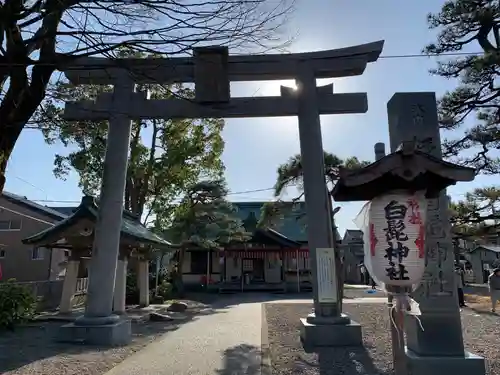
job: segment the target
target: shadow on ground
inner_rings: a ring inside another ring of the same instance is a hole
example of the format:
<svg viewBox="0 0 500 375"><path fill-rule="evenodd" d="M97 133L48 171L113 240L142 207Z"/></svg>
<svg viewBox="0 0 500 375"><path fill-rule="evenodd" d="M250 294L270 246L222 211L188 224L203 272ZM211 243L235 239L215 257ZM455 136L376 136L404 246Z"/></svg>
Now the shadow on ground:
<svg viewBox="0 0 500 375"><path fill-rule="evenodd" d="M286 300L303 299L312 300L312 293L289 293L285 294L281 293L261 292L244 292L246 293L222 294L194 293L188 294L188 299L206 304L215 309L222 309L241 304L252 303L262 303L280 300Z"/></svg>
<svg viewBox="0 0 500 375"><path fill-rule="evenodd" d="M482 306L480 307L470 306L470 305L466 308L477 314L482 315L496 316L496 317L500 316L496 313L495 313L487 309L490 308L491 310L491 307L486 307Z"/></svg>
<svg viewBox="0 0 500 375"><path fill-rule="evenodd" d="M312 292L299 293L293 292L288 293L256 292L245 292L243 293L226 294L196 293L189 293L187 297L190 300L199 302L210 305L213 309L221 309L230 307L236 305L248 303L263 303L276 301L297 300L312 300L313 297ZM361 288L360 287L352 288L348 286L345 288L344 295L344 299L351 299L369 297L383 297L385 296L383 292L378 290L373 293L372 294L371 287Z"/></svg>
<svg viewBox="0 0 500 375"><path fill-rule="evenodd" d="M261 374L261 353L259 348L251 345L243 344L225 350L224 352L223 369L217 370L217 374L222 375L254 375Z"/></svg>
<svg viewBox="0 0 500 375"><path fill-rule="evenodd" d="M304 347L304 351L309 354L314 353L318 356L314 362L301 358L297 359L296 367L305 367L317 369L316 373L322 375L330 375L345 374L354 375L359 374L393 375L393 371L389 372L381 371L374 363L369 353L365 347L354 347L350 348L345 348L341 351L332 351L329 347L324 349L318 348L312 350ZM335 352L336 355L331 355Z"/></svg>
<svg viewBox="0 0 500 375"><path fill-rule="evenodd" d="M49 321L35 322L12 331L0 331L0 374L19 369L24 366L44 368L44 361L49 360L54 363L50 367L70 367L81 366L87 372L90 367L94 367L100 371L91 371L91 373L103 373L119 363L128 356L143 348L157 338L176 330L182 326L197 319L201 316L225 312L212 309L205 309L201 311L187 311L184 319L166 322L157 322L149 321L132 323L132 342L125 347L110 348L79 344L58 343L54 339L58 329L66 322ZM31 373L31 371L23 369L23 373Z"/></svg>

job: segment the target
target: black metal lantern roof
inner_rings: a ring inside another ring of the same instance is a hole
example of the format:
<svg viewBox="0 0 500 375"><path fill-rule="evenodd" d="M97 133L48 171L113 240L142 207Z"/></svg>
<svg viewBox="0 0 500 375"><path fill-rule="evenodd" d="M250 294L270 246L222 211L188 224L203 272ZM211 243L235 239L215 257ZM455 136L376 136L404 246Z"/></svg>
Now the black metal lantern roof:
<svg viewBox="0 0 500 375"><path fill-rule="evenodd" d="M449 186L459 182L472 181L476 175L473 168L463 167L456 164L447 162L416 149L416 142L404 142L396 151L363 168L354 170L342 168L339 172L339 179L332 192L332 196L335 201L368 201L389 191L400 190L418 191L425 190L427 198L437 197L439 192Z"/></svg>

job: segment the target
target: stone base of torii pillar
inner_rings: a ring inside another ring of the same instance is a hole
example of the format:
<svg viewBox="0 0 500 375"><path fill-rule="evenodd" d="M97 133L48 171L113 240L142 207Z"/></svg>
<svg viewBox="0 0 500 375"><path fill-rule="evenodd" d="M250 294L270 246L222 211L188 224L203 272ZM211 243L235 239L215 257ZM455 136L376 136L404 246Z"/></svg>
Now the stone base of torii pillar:
<svg viewBox="0 0 500 375"><path fill-rule="evenodd" d="M328 318L324 317L319 317L312 313L306 318L300 318L301 340L305 349L312 349L315 347L334 347L357 346L361 346L363 342L362 339L362 330L360 324L350 319L347 315L343 314L341 316Z"/></svg>

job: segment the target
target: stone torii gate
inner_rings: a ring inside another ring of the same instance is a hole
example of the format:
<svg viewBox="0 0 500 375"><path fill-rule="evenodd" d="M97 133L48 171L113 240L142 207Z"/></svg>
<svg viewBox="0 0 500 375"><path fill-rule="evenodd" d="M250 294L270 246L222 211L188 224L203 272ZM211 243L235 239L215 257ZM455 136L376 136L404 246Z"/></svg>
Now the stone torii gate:
<svg viewBox="0 0 500 375"><path fill-rule="evenodd" d="M311 314L303 323L311 330L312 345L317 343L315 337L325 325L349 323L349 319L341 318L338 306L329 199L325 187L323 149L319 114L334 114L365 113L368 109L366 93L352 93L334 94L332 84L317 88L316 79L362 75L369 62L376 62L382 50L383 41L334 50L308 53L229 56L227 47L196 47L193 57L179 58L124 59L84 58L65 69L66 76L73 84L93 84L114 85L113 92L100 95L95 102L91 101L67 103L64 111L66 120L110 120L100 202L100 214L97 226L89 280L88 299L84 316L64 328L60 338L66 341L76 340L99 344L122 344L130 339L130 323L112 314L112 304L118 255L120 226L132 119L271 117L278 116L298 116L301 154L304 172L304 186L308 225L308 237L312 269L315 314ZM295 78L298 90L281 86L281 96L266 97L230 98L230 81L286 80ZM135 84L166 84L195 82L195 99L149 100L147 93L135 91Z"/></svg>

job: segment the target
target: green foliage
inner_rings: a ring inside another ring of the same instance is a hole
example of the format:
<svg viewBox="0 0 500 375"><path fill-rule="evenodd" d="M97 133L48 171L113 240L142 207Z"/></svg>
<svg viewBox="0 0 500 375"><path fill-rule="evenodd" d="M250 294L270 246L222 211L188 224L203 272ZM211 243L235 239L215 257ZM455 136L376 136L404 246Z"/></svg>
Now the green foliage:
<svg viewBox="0 0 500 375"><path fill-rule="evenodd" d="M498 86L500 55L500 8L498 0L447 0L438 14L429 14L428 18L429 28L438 30L437 40L424 48L424 53L436 55L448 53L478 51L483 53L477 56L464 55L440 61L432 73L447 79L457 79L459 84L454 90L446 93L439 101L439 116L440 126L444 129L453 131L460 136L444 141L443 152L446 157L454 157L460 163L474 167L485 173L499 173L500 162L496 152L500 143L500 132L498 127L500 116L500 86Z"/></svg>
<svg viewBox="0 0 500 375"><path fill-rule="evenodd" d="M287 218L293 217L300 223L305 226L305 212L303 208L303 202L295 201L296 202L283 201L278 199L277 201L265 202L261 208L261 213L259 218L258 227L263 228L267 227L274 229L278 229L281 222Z"/></svg>
<svg viewBox="0 0 500 375"><path fill-rule="evenodd" d="M251 234L246 232L241 221L236 215L236 210L227 199L228 190L223 179L201 181L192 185L175 211L172 224L167 233L168 238L182 246L177 255L177 264L172 273L175 294L182 298L184 291L184 287L182 279L181 265L183 265L185 249L190 246L195 246L210 249L218 248L231 243L244 242L251 238Z"/></svg>
<svg viewBox="0 0 500 375"><path fill-rule="evenodd" d="M126 281L126 304L129 305L138 304L139 302L139 296L140 292L139 287L137 281L137 273L133 271L129 271L127 272Z"/></svg>
<svg viewBox="0 0 500 375"><path fill-rule="evenodd" d="M125 197L125 208L141 218L144 214L150 222L154 216L156 228L160 230L167 227L173 207L173 201L202 176L217 178L221 176L224 168L221 159L224 143L221 134L224 127L224 121L220 119L186 120L149 120L133 121ZM91 85L75 86L69 83L58 82L54 85L55 99L48 101L43 111L38 112L37 120L48 144L59 142L67 147L68 152L64 154L57 154L54 163L54 175L64 180L72 169L79 174L79 185L84 191L93 195L98 195L100 189L108 126L106 121L87 121L67 122L62 117L62 102L76 100L93 100L102 93L110 91L112 87ZM167 99L175 95L188 98L193 98L193 91L181 85L166 87L158 85L141 85L137 89L141 91L149 91L151 99ZM151 56L124 50L121 56L146 58Z"/></svg>
<svg viewBox="0 0 500 375"><path fill-rule="evenodd" d="M159 284L158 289L158 291L157 296L158 296L163 299L163 301L167 300L172 299L173 295L173 285L169 282L165 280L164 280Z"/></svg>
<svg viewBox="0 0 500 375"><path fill-rule="evenodd" d="M498 225L497 223L500 218L500 189L492 185L491 187L477 188L465 195L465 199L455 202L450 202L450 213L453 232L456 236L466 238L472 237L479 238L486 235L496 233Z"/></svg>
<svg viewBox="0 0 500 375"><path fill-rule="evenodd" d="M23 285L15 283L15 279L11 279L5 282L0 282L0 329L14 329L16 325L18 325L27 321L35 315L36 305L36 299L30 289Z"/></svg>
<svg viewBox="0 0 500 375"><path fill-rule="evenodd" d="M296 214L298 201L303 195L303 171L300 154L296 154L290 158L287 162L281 165L277 169L277 180L274 186L274 194L277 199L276 201L266 203L261 209L261 213L259 223L260 227L266 226L271 227L275 226L286 216L294 215L299 220L303 220L304 214ZM340 168L347 168L351 169L360 168L370 164L370 162L362 161L355 157L351 157L346 159L342 159L335 155L326 151L324 152L325 174L325 179L328 187L332 187L338 179ZM278 198L285 192L287 188L295 186L302 192L298 197L294 198L292 203L288 202L284 202Z"/></svg>
<svg viewBox="0 0 500 375"><path fill-rule="evenodd" d="M60 0L32 1L8 0L0 2L0 38L1 42L0 65L0 116L1 120L0 153L5 158L0 163L0 188L3 188L4 177L7 161L24 127L31 124L35 127L41 126L32 115L38 110L44 112L44 99L51 96L50 82L61 79L62 74L52 74L58 69L65 67L79 57L99 56L113 59L125 46L129 51L160 52L165 56L185 55L203 42L215 45L225 45L238 52L244 51L267 50L288 45L280 30L285 24L287 14L292 10L293 0L241 0L226 2L218 0L188 1L153 1L149 0L117 1ZM50 98L47 103L49 112L53 111Z"/></svg>
<svg viewBox="0 0 500 375"><path fill-rule="evenodd" d="M170 235L174 242L184 244L195 244L198 246L206 248L218 248L222 245L234 242L244 242L250 238L250 234L246 232L241 221L236 215L236 210L226 198L228 191L224 179L214 180L200 181L189 188L184 199L177 208L170 231Z"/></svg>
<svg viewBox="0 0 500 375"><path fill-rule="evenodd" d="M274 186L275 194L276 198L279 196L285 191L287 187L296 186L301 190L303 186L303 171L300 154L296 154L290 158L287 162L279 166L277 170L277 180ZM370 164L367 162L359 161L355 156L344 160L335 155L325 151L324 155L325 173L326 183L334 183L338 180L339 167L352 168L357 168Z"/></svg>

